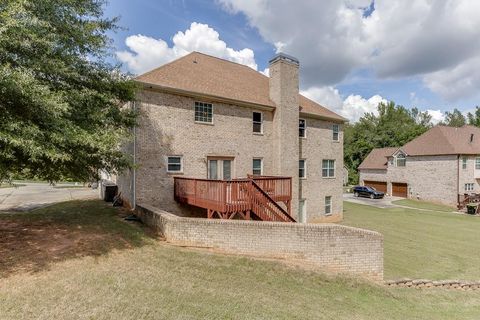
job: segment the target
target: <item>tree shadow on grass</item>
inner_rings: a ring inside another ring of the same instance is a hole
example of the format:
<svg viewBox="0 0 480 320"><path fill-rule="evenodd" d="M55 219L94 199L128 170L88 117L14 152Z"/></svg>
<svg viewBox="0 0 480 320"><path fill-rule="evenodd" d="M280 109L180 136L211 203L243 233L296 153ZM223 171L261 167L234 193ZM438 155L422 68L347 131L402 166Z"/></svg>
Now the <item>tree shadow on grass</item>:
<svg viewBox="0 0 480 320"><path fill-rule="evenodd" d="M98 200L74 201L61 203L24 213L0 213L0 278L4 278L19 272L36 272L47 269L51 263L73 258L104 255L114 250L130 249L151 243L154 234L137 222L127 222L123 218L131 213L125 209L112 207L111 205Z"/></svg>

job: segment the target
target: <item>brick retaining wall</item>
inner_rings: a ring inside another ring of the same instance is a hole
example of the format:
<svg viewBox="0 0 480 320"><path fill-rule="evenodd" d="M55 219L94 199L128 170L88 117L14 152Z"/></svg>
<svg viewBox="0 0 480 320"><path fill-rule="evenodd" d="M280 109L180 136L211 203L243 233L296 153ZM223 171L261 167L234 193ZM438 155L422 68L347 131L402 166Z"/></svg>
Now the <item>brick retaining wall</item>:
<svg viewBox="0 0 480 320"><path fill-rule="evenodd" d="M383 236L377 232L333 224L310 224L213 219L191 218L180 217L148 205L138 204L136 212L145 224L155 229L165 237L167 241L176 244L190 246L200 246L212 248L228 253L243 254L264 257L301 260L321 267L329 271L356 274L376 280L383 280Z"/></svg>

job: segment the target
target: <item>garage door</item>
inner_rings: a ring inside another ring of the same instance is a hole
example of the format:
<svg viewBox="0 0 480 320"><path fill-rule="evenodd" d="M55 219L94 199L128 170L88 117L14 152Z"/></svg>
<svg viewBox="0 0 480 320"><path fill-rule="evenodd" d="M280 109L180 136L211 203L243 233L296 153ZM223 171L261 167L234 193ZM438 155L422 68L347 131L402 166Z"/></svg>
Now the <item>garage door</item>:
<svg viewBox="0 0 480 320"><path fill-rule="evenodd" d="M408 193L408 187L406 183L397 183L393 182L392 185L392 194L393 196L404 197L406 198Z"/></svg>
<svg viewBox="0 0 480 320"><path fill-rule="evenodd" d="M378 192L379 191L386 193L387 191L387 184L386 182L374 181L364 181L364 185L367 186L375 188Z"/></svg>

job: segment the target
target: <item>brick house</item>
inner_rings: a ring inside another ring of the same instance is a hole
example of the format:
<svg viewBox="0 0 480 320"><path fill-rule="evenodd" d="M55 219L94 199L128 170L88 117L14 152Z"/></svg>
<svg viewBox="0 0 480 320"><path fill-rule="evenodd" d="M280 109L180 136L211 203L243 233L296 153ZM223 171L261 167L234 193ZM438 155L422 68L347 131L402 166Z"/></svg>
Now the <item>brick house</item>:
<svg viewBox="0 0 480 320"><path fill-rule="evenodd" d="M124 149L133 156L136 168L117 176L117 184L124 200L132 206L139 202L150 204L179 215L196 215L212 217L231 218L236 214L244 218L258 218L268 221L282 210L298 221L340 221L342 217L343 126L346 119L299 94L299 61L289 55L277 54L270 62L270 78L246 66L199 53L194 52L135 78L141 88L135 102L129 105L139 113L138 125L134 131L134 141Z"/></svg>
<svg viewBox="0 0 480 320"><path fill-rule="evenodd" d="M360 184L372 186L391 195L425 200L455 206L468 194L480 193L480 128L466 125L460 128L444 126L435 126L422 135L401 147L374 149L359 166Z"/></svg>

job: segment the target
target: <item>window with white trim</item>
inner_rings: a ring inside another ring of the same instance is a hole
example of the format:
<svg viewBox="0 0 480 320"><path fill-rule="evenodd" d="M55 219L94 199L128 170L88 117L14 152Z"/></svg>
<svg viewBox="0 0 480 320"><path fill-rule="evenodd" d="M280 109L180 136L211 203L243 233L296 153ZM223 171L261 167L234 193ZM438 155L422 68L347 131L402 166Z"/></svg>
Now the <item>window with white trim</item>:
<svg viewBox="0 0 480 320"><path fill-rule="evenodd" d="M462 157L462 169L467 169L467 157L463 156L465 157Z"/></svg>
<svg viewBox="0 0 480 320"><path fill-rule="evenodd" d="M473 191L474 189L474 183L466 183L465 186L465 191L470 192L468 191Z"/></svg>
<svg viewBox="0 0 480 320"><path fill-rule="evenodd" d="M263 160L260 158L254 158L253 160L252 167L252 171L253 175L262 175L263 173Z"/></svg>
<svg viewBox="0 0 480 320"><path fill-rule="evenodd" d="M395 158L396 167L405 167L406 165L406 156L404 154L400 153L396 155Z"/></svg>
<svg viewBox="0 0 480 320"><path fill-rule="evenodd" d="M330 196L326 196L325 199L325 215L330 215L332 212L331 208L332 204L332 197Z"/></svg>
<svg viewBox="0 0 480 320"><path fill-rule="evenodd" d="M256 133L263 133L263 114L260 112L253 112L253 132Z"/></svg>
<svg viewBox="0 0 480 320"><path fill-rule="evenodd" d="M180 156L168 156L167 159L167 172L171 172L173 173L178 172L182 172L183 170L183 164L182 157Z"/></svg>
<svg viewBox="0 0 480 320"><path fill-rule="evenodd" d="M306 137L306 120L304 119L299 119L299 137L304 137L302 138Z"/></svg>
<svg viewBox="0 0 480 320"><path fill-rule="evenodd" d="M299 178L306 178L306 160L304 159L300 159L299 162Z"/></svg>
<svg viewBox="0 0 480 320"><path fill-rule="evenodd" d="M480 157L476 157L475 162L475 168L476 170L480 170Z"/></svg>
<svg viewBox="0 0 480 320"><path fill-rule="evenodd" d="M195 122L213 123L213 107L211 103L209 103L195 102Z"/></svg>
<svg viewBox="0 0 480 320"><path fill-rule="evenodd" d="M327 160L322 160L322 177L326 177L330 178L335 177L335 160L331 160L325 159Z"/></svg>
<svg viewBox="0 0 480 320"><path fill-rule="evenodd" d="M339 125L337 124L333 124L332 127L332 135L333 135L332 137L333 141L339 141Z"/></svg>

